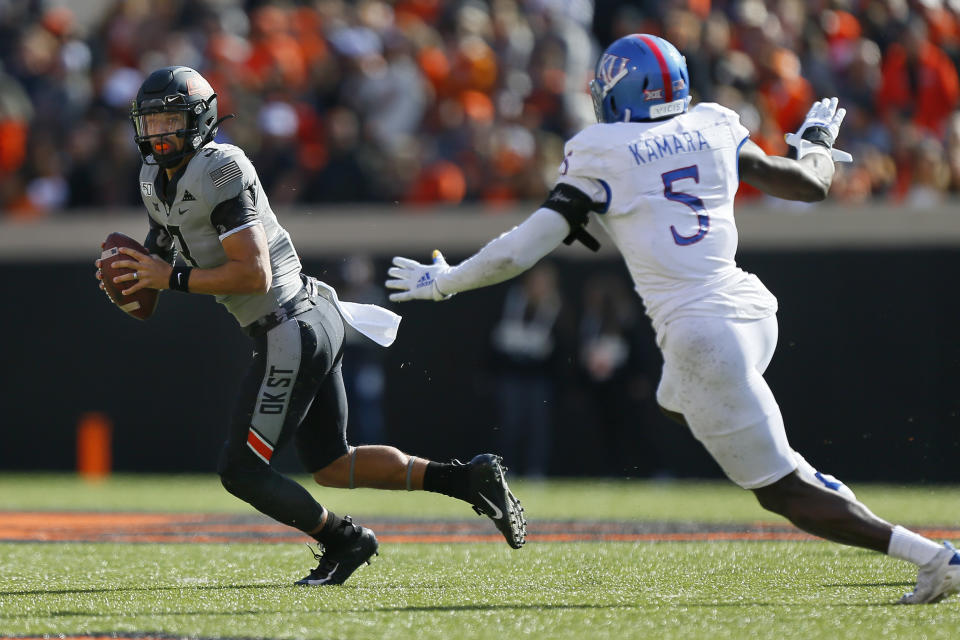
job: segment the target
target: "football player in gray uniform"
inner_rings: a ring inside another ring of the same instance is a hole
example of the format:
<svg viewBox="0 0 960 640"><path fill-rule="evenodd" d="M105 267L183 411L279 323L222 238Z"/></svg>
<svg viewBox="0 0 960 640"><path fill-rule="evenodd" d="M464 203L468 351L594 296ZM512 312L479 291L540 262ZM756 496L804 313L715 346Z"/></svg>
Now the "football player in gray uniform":
<svg viewBox="0 0 960 640"><path fill-rule="evenodd" d="M345 320L385 347L395 338L399 316L379 307L340 302L332 288L301 273L301 264L290 237L274 215L252 164L239 147L214 142L219 123L216 94L206 80L193 69L178 66L159 69L146 78L130 111L143 163L139 184L150 227L144 244L150 255L121 248L129 258L115 265L136 270L114 280L128 285L125 295L145 287L216 296L254 341L253 361L240 390L238 401L218 466L223 485L231 493L280 522L300 530L317 540L319 565L296 584L307 585L341 584L379 549L374 532L324 508L303 487L270 467L275 450L293 439L300 459L318 484L329 487L427 490L469 502L477 513L491 518L512 548L520 548L525 540L526 523L521 505L508 488L499 456L481 453L466 464L432 462L383 445L349 446L346 438L347 406L341 369ZM177 264L178 252L185 264Z"/></svg>

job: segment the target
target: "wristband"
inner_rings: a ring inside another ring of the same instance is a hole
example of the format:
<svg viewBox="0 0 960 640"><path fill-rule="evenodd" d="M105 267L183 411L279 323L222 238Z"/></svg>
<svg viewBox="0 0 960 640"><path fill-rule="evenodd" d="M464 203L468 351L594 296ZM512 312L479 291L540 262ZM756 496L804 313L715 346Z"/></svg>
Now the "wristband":
<svg viewBox="0 0 960 640"><path fill-rule="evenodd" d="M834 138L826 127L818 126L809 126L803 133L801 137L802 139L821 146L829 150L833 147Z"/></svg>
<svg viewBox="0 0 960 640"><path fill-rule="evenodd" d="M189 293L188 285L190 274L193 268L190 266L174 266L171 272L168 285L169 289Z"/></svg>
<svg viewBox="0 0 960 640"><path fill-rule="evenodd" d="M440 296L439 298L434 297L434 301L448 300L456 294L454 293L447 294L442 292L439 288L438 282L434 278L433 289L434 293Z"/></svg>

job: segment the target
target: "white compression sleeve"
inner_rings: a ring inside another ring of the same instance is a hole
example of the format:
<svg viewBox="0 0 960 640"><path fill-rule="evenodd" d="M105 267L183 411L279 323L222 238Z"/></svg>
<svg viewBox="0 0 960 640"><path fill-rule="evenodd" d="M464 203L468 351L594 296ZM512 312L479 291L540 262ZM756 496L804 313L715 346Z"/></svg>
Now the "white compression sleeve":
<svg viewBox="0 0 960 640"><path fill-rule="evenodd" d="M540 208L522 223L491 241L474 255L437 278L437 287L443 294L451 294L495 284L509 279L528 269L558 246L570 232L569 224L560 214L550 209Z"/></svg>

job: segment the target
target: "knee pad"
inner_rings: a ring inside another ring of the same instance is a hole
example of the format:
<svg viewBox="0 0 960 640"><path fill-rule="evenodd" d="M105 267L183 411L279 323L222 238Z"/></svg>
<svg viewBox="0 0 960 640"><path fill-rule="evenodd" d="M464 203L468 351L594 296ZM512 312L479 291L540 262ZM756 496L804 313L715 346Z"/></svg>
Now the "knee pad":
<svg viewBox="0 0 960 640"><path fill-rule="evenodd" d="M794 457L798 465L797 470L798 474L808 483L834 491L852 501L858 501L853 491L842 482L832 475L822 473L818 471L804 459L802 455L794 451Z"/></svg>

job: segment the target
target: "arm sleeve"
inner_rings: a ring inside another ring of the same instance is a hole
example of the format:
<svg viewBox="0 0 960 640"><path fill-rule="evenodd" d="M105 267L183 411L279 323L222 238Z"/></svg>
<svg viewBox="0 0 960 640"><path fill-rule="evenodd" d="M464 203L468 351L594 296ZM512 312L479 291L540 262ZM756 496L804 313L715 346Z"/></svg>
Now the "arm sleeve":
<svg viewBox="0 0 960 640"><path fill-rule="evenodd" d="M152 217L148 216L149 226L148 233L144 242L144 246L150 254L156 254L162 259L171 264L175 263L177 254L176 247L170 234L165 227L155 221Z"/></svg>
<svg viewBox="0 0 960 640"><path fill-rule="evenodd" d="M528 269L558 246L570 232L570 227L564 217L552 209L540 208L522 223L491 241L473 256L437 278L437 286L442 293L450 294L491 285L510 279Z"/></svg>

